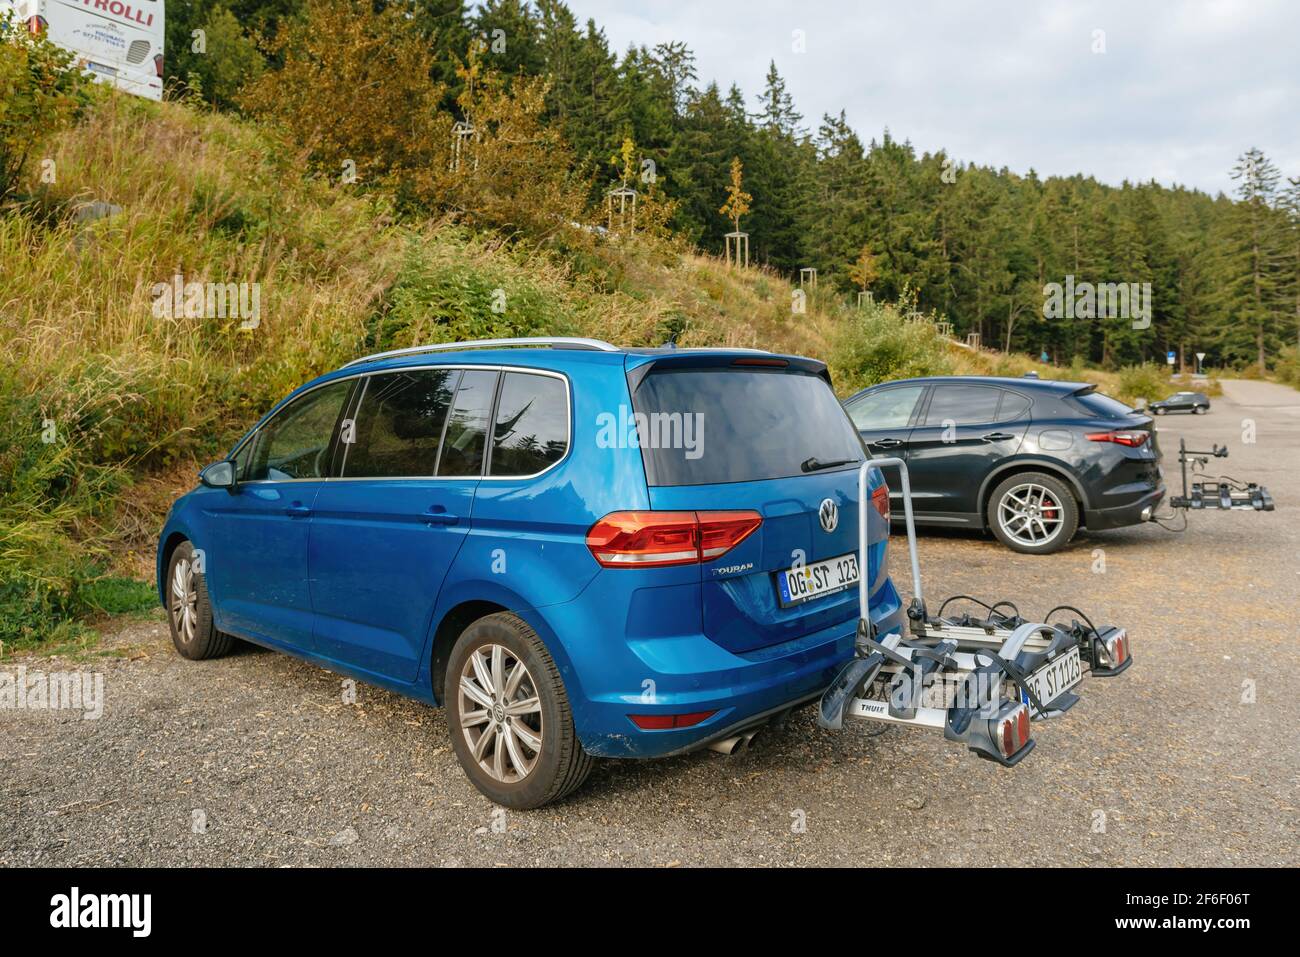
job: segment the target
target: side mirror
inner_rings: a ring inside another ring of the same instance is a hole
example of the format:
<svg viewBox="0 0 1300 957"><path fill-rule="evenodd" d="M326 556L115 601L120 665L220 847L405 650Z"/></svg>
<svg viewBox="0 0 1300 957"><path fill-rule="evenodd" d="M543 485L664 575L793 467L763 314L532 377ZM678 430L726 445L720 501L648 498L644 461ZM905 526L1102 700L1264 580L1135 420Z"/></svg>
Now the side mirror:
<svg viewBox="0 0 1300 957"><path fill-rule="evenodd" d="M230 459L210 464L199 473L200 482L207 487L233 490L236 485L236 472L234 463Z"/></svg>

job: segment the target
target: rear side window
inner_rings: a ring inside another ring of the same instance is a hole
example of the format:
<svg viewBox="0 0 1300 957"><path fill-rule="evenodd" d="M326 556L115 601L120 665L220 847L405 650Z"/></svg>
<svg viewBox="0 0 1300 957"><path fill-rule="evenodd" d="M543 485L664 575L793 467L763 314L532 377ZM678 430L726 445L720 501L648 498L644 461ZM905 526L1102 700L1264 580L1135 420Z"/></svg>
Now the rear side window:
<svg viewBox="0 0 1300 957"><path fill-rule="evenodd" d="M803 475L805 463L860 463L864 454L859 436L825 380L816 375L799 371L710 367L653 371L645 377L634 395L637 431L650 486L683 486L743 482Z"/></svg>
<svg viewBox="0 0 1300 957"><path fill-rule="evenodd" d="M985 424L995 422L1002 390L981 386L952 384L936 386L926 416L926 426L938 426L950 421L957 425Z"/></svg>
<svg viewBox="0 0 1300 957"><path fill-rule="evenodd" d="M342 471L343 477L431 477L436 469L439 446L459 376L459 370L414 370L372 376L367 380L359 408L353 418L350 438L345 432Z"/></svg>
<svg viewBox="0 0 1300 957"><path fill-rule="evenodd" d="M1001 422L1017 421L1027 418L1031 407L1031 401L1026 397L1012 392L1003 392L1001 402L998 411L996 421Z"/></svg>
<svg viewBox="0 0 1300 957"><path fill-rule="evenodd" d="M1133 414L1133 410L1127 405L1101 393L1092 391L1073 394L1070 398L1071 402L1091 416L1114 419L1125 418Z"/></svg>
<svg viewBox="0 0 1300 957"><path fill-rule="evenodd" d="M440 447L436 475L441 476L477 476L481 474L490 414L498 377L498 372L482 370L466 370L462 375L448 419L443 440Z"/></svg>
<svg viewBox="0 0 1300 957"><path fill-rule="evenodd" d="M907 427L910 421L917 402L924 391L924 386L908 386L882 390L862 397L846 406L853 423L860 430L867 431Z"/></svg>
<svg viewBox="0 0 1300 957"><path fill-rule="evenodd" d="M503 376L493 434L493 447L489 464L489 474L496 476L528 476L541 472L562 458L569 445L569 410L565 381L555 377L536 374L509 372Z"/></svg>
<svg viewBox="0 0 1300 957"><path fill-rule="evenodd" d="M349 379L315 388L293 400L268 421L238 453L236 461L240 481L277 481L326 477L329 472L331 444L352 384Z"/></svg>

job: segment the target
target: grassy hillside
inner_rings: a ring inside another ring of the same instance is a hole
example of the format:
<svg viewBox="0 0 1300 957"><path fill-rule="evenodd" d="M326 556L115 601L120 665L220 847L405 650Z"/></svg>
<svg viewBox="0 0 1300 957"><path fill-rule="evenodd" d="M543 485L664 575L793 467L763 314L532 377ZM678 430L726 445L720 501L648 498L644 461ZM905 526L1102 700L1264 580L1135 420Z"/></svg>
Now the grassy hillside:
<svg viewBox="0 0 1300 957"><path fill-rule="evenodd" d="M30 184L31 200L0 211L0 642L76 632L80 616L151 601L147 588L129 583L151 578L152 538L172 497L191 484L198 464L213 458L274 402L298 384L369 349L503 335L576 334L627 344L728 344L802 353L827 358L842 392L892 376L940 372L1022 373L1037 366L1021 358L969 352L947 345L928 324L905 324L890 305L859 311L828 295L811 295L806 314L792 315L790 283L763 269L737 271L671 242L607 241L581 230L545 248L470 232L451 223L401 223L379 195L306 177L292 145L245 121L173 103L158 104L106 95L80 125L48 143L57 181ZM186 282L260 283L260 316L256 328L241 328L240 320L156 316L153 287L180 273ZM94 201L121 207L115 215L91 219Z"/></svg>

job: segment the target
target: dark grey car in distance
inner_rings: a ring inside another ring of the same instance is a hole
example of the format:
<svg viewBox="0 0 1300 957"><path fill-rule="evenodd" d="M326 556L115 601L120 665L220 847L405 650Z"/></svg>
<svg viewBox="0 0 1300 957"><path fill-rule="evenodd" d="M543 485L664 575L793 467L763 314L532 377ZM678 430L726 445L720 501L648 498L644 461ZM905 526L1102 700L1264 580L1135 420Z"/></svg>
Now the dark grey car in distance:
<svg viewBox="0 0 1300 957"><path fill-rule="evenodd" d="M1203 414L1209 411L1210 405L1209 397L1204 393L1188 391L1180 391L1164 399L1150 403L1148 407L1154 414L1164 414L1175 411L1183 411L1198 414Z"/></svg>
<svg viewBox="0 0 1300 957"><path fill-rule="evenodd" d="M872 455L901 457L907 461L917 524L987 529L1011 549L1027 553L1049 553L1066 546L1081 525L1095 531L1147 521L1165 493L1158 446L1150 417L1096 391L1092 384L1020 378L976 377L932 377L887 382L861 391L843 403ZM898 470L885 469L897 517L902 515Z"/></svg>

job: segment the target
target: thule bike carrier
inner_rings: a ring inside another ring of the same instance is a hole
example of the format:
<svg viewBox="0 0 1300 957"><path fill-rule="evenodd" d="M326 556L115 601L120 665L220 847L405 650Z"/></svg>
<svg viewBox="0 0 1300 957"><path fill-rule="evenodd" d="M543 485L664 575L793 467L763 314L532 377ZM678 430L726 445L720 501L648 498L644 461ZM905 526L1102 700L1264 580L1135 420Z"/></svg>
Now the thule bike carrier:
<svg viewBox="0 0 1300 957"><path fill-rule="evenodd" d="M967 595L954 596L941 604L937 616L928 614L922 589L907 463L897 458L876 458L865 461L858 473L859 529L859 612L855 657L845 664L821 699L818 720L822 728L841 729L845 717L942 730L945 738L963 743L979 756L1012 767L1032 751L1031 721L1060 716L1080 700L1075 691L1085 675L1110 678L1125 671L1132 662L1126 630L1107 625L1095 626L1085 614L1068 605L1051 609L1043 623L1026 621L1011 602L984 603ZM868 549L868 470L888 466L899 468L914 595L907 612L910 635L876 634L869 612ZM944 610L959 602L983 610L944 617ZM1068 624L1050 622L1060 612L1074 613Z"/></svg>
<svg viewBox="0 0 1300 957"><path fill-rule="evenodd" d="M1179 457L1183 494L1170 499L1170 507L1177 509L1200 510L1208 509L1274 511L1274 501L1266 488L1255 483L1244 483L1227 476L1219 476L1215 479L1203 478L1188 484L1188 466L1194 474L1204 470L1211 458L1227 458L1229 449L1214 445L1210 451L1188 450L1184 439L1180 438Z"/></svg>

